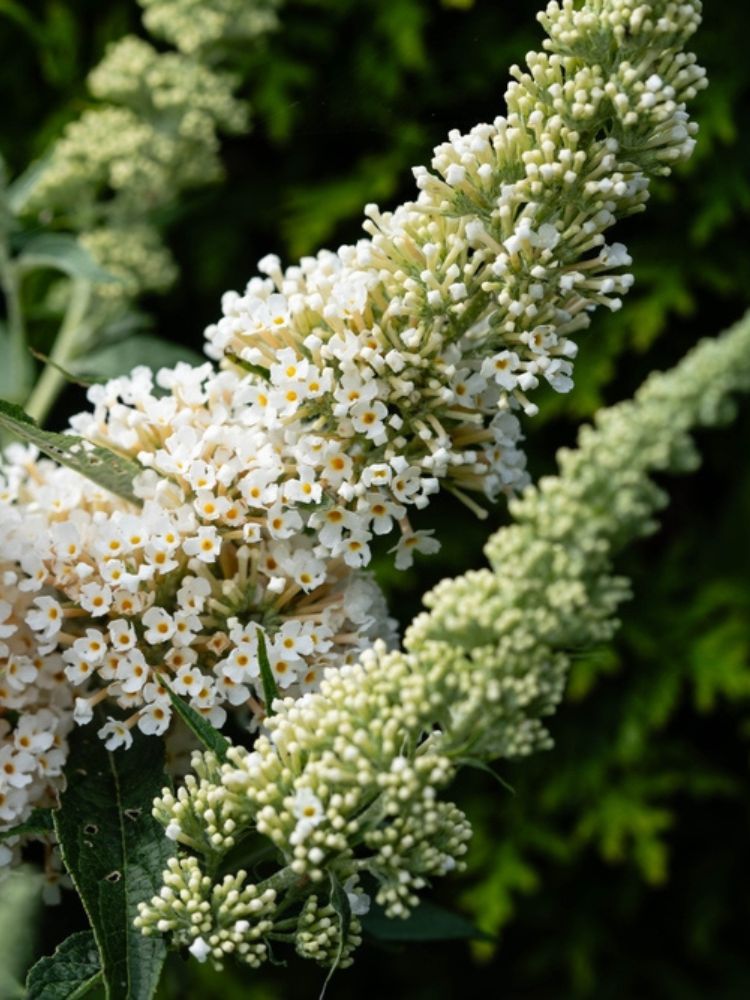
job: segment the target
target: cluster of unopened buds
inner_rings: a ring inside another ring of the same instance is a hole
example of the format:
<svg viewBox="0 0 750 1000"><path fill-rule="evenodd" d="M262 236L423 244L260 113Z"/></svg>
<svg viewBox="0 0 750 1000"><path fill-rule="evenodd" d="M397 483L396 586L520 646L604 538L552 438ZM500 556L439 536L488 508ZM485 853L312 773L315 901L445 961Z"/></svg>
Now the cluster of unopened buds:
<svg viewBox="0 0 750 1000"><path fill-rule="evenodd" d="M569 3L551 4L543 19L551 35L551 54L532 54L507 93L508 115L450 139L436 150L432 172L417 168L418 198L389 214L367 208L366 239L282 270L276 257L265 258L243 294L226 294L223 319L207 330L207 353L220 367L179 365L154 375L145 367L88 391L92 409L72 419L71 431L140 464L134 487L139 505L120 499L19 445L7 450L0 473L0 655L4 664L0 700L19 720L1 735L2 751L21 778L0 777L0 821L12 827L59 782L66 732L73 723L90 724L100 703L107 714L98 732L111 750L130 746L133 728L159 736L171 725L169 687L219 728L229 707L242 724L264 720L261 660L264 649L276 687L294 697L317 689L324 670L351 664L380 637L390 644L396 635L380 591L366 572L376 539L394 532L396 567L408 568L415 552L434 553L439 542L411 522L442 486L482 514L476 495L489 501L527 485L519 415L537 412L530 396L543 381L560 393L571 389L576 333L600 303L614 309L632 282L627 251L603 235L618 218L643 208L650 177L692 152L694 126L686 118L685 103L704 84L703 72L680 49L695 27L697 5L652 0L659 17L643 20L625 52L610 45L607 66L599 63L598 29ZM17 745L22 728L41 713L53 719L59 756L48 745L32 756ZM583 13L604 9L607 32L635 18L630 0L591 0Z"/></svg>

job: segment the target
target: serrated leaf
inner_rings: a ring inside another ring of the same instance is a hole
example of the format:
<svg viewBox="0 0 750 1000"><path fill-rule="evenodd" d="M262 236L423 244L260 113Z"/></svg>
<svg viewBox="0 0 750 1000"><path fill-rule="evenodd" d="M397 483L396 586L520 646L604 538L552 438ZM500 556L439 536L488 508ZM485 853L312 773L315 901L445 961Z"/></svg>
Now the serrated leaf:
<svg viewBox="0 0 750 1000"><path fill-rule="evenodd" d="M12 828L0 831L0 842L17 836L40 835L53 833L54 827L51 809L34 809L26 821Z"/></svg>
<svg viewBox="0 0 750 1000"><path fill-rule="evenodd" d="M461 914L455 913L428 901L422 901L417 908L405 919L396 919L388 918L380 907L373 907L370 912L361 918L363 929L374 938L385 941L428 941L451 940L487 940L489 936L483 933Z"/></svg>
<svg viewBox="0 0 750 1000"><path fill-rule="evenodd" d="M329 874L330 886L330 904L338 917L339 925L339 944L335 959L328 973L322 989L319 1000L323 1000L328 985L332 977L339 966L348 940L351 924L352 913L348 896L337 875L332 870Z"/></svg>
<svg viewBox="0 0 750 1000"><path fill-rule="evenodd" d="M132 503L140 506L142 502L133 491L133 479L142 472L141 466L136 462L98 445L94 445L77 437L44 430L19 406L0 399L0 425L22 439L37 446L42 453L85 477L104 489L115 494Z"/></svg>
<svg viewBox="0 0 750 1000"><path fill-rule="evenodd" d="M264 695L265 709L266 715L270 716L274 714L273 707L273 702L277 696L278 692L276 683L272 672L265 642L265 636L260 628L257 632L258 638L258 652L260 671Z"/></svg>
<svg viewBox="0 0 750 1000"><path fill-rule="evenodd" d="M220 761L224 761L228 750L231 746L230 742L209 723L190 705L176 694L169 686L162 675L157 675L158 682L167 690L173 708L177 714L203 745L207 749L216 754Z"/></svg>
<svg viewBox="0 0 750 1000"><path fill-rule="evenodd" d="M60 944L52 955L43 957L29 971L26 983L27 1000L76 1000L83 997L102 981L101 966L95 938L91 931L81 931L71 935Z"/></svg>
<svg viewBox="0 0 750 1000"><path fill-rule="evenodd" d="M129 337L121 342L112 344L76 359L69 366L73 374L91 381L113 378L130 373L136 366L145 365L155 371L163 367L173 367L179 362L185 362L193 366L198 366L205 362L205 358L184 346L152 336L138 335Z"/></svg>
<svg viewBox="0 0 750 1000"><path fill-rule="evenodd" d="M50 268L63 272L71 277L97 283L113 283L119 280L99 266L90 254L74 235L62 233L44 233L32 238L24 244L21 252L16 259L16 266L22 271L29 271L44 268Z"/></svg>
<svg viewBox="0 0 750 1000"><path fill-rule="evenodd" d="M55 828L63 860L89 917L99 953L108 1000L149 1000L155 992L167 948L162 938L144 937L133 925L138 903L151 897L162 887L162 872L175 849L151 814L153 800L167 783L163 770L163 742L135 731L132 748L110 753L93 730L80 728L70 737L70 753L65 772L67 787L54 814Z"/></svg>

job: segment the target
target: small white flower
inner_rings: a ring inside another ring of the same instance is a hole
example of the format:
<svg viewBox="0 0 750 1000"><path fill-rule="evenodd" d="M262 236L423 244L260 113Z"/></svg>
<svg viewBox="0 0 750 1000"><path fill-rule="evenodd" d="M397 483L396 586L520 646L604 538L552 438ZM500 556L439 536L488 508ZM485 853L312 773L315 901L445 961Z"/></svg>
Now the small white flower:
<svg viewBox="0 0 750 1000"><path fill-rule="evenodd" d="M142 616L142 622L146 629L144 637L149 644L155 645L169 640L175 632L175 622L171 615L161 607L153 606Z"/></svg>
<svg viewBox="0 0 750 1000"><path fill-rule="evenodd" d="M112 592L109 586L101 584L97 582L91 582L81 587L79 602L82 608L88 611L94 617L106 614L111 605L112 599Z"/></svg>
<svg viewBox="0 0 750 1000"><path fill-rule="evenodd" d="M414 564L414 553L432 554L440 550L440 542L433 538L434 531L419 531L403 535L395 546L389 551L396 552L395 567L400 570L408 569Z"/></svg>
<svg viewBox="0 0 750 1000"><path fill-rule="evenodd" d="M351 912L353 916L364 916L369 912L371 905L371 901L370 896L358 887L358 875L353 875L344 883L343 887L348 899Z"/></svg>
<svg viewBox="0 0 750 1000"><path fill-rule="evenodd" d="M266 522L268 531L272 538L281 539L286 539L291 537L302 529L303 523L299 513L291 508L285 509L278 503L269 509Z"/></svg>
<svg viewBox="0 0 750 1000"><path fill-rule="evenodd" d="M334 557L341 556L346 564L353 568L358 568L368 564L371 557L371 551L368 543L372 537L370 533L365 531L358 531L350 533L346 538L340 539L331 550Z"/></svg>
<svg viewBox="0 0 750 1000"><path fill-rule="evenodd" d="M204 963L211 953L212 949L203 938L199 936L193 941L188 950L200 963Z"/></svg>
<svg viewBox="0 0 750 1000"><path fill-rule="evenodd" d="M76 724L81 726L86 725L92 721L93 717L93 709L88 699L79 697L75 699L74 712L74 720Z"/></svg>
<svg viewBox="0 0 750 1000"><path fill-rule="evenodd" d="M388 408L379 400L362 401L355 404L351 411L352 423L356 431L377 443L381 443L385 438L385 432L384 421L388 414Z"/></svg>
<svg viewBox="0 0 750 1000"><path fill-rule="evenodd" d="M134 646L136 642L136 633L133 625L124 619L117 619L110 621L108 629L111 644L113 649L120 651L126 651Z"/></svg>
<svg viewBox="0 0 750 1000"><path fill-rule="evenodd" d="M150 678L150 668L140 649L133 648L120 658L116 676L121 685L123 691L128 695L140 691Z"/></svg>
<svg viewBox="0 0 750 1000"><path fill-rule="evenodd" d="M214 526L201 526L194 537L186 539L182 544L183 551L188 555L196 557L200 560L207 563L213 562L218 558L221 548L221 537Z"/></svg>
<svg viewBox="0 0 750 1000"><path fill-rule="evenodd" d="M147 735L162 735L168 728L171 716L171 709L166 705L158 702L146 706L139 714L137 724L140 731Z"/></svg>
<svg viewBox="0 0 750 1000"><path fill-rule="evenodd" d="M324 812L322 802L310 788L303 788L298 790L293 799L292 806L293 815L299 820L312 826L317 826L324 818Z"/></svg>
<svg viewBox="0 0 750 1000"><path fill-rule="evenodd" d="M32 630L39 633L42 639L50 639L59 632L63 621L63 611L61 605L55 598L48 596L41 596L34 599L35 610L29 610L25 617L25 621ZM15 626L4 626L0 623L0 638L15 633ZM3 603L10 609L6 602L0 602L0 621L3 621Z"/></svg>
<svg viewBox="0 0 750 1000"><path fill-rule="evenodd" d="M110 717L105 724L97 732L98 737L105 742L106 750L113 751L120 748L129 749L133 742L133 738L131 733L125 724Z"/></svg>

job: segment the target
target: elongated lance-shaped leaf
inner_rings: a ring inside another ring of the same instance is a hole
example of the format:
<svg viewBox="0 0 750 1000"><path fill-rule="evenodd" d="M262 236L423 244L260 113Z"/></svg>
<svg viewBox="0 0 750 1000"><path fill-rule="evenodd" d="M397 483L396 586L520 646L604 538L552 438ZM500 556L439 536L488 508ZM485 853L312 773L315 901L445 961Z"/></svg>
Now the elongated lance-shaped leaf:
<svg viewBox="0 0 750 1000"><path fill-rule="evenodd" d="M20 407L0 399L0 428L5 428L23 440L35 445L45 455L85 477L100 487L136 505L141 505L141 501L134 492L133 481L143 470L138 463L101 446L90 443L74 436L48 431L42 428Z"/></svg>
<svg viewBox="0 0 750 1000"><path fill-rule="evenodd" d="M187 702L181 698L170 688L163 675L157 674L158 681L167 691L174 711L188 727L207 750L214 752L221 762L225 760L227 751L231 744Z"/></svg>
<svg viewBox="0 0 750 1000"><path fill-rule="evenodd" d="M61 943L52 955L43 957L29 971L26 983L27 1000L77 1000L86 996L102 981L101 965L95 939L91 930L73 933Z"/></svg>
<svg viewBox="0 0 750 1000"><path fill-rule="evenodd" d="M64 864L86 909L100 954L102 973L108 1000L149 1000L155 991L166 952L164 940L143 937L133 926L139 902L150 897L161 885L161 873L173 851L173 846L151 814L152 802L167 782L163 770L163 744L158 740L136 732L131 749L109 753L92 728L81 728L72 734L66 774L67 787L54 818Z"/></svg>
<svg viewBox="0 0 750 1000"><path fill-rule="evenodd" d="M265 641L265 637L262 631L258 628L257 632L258 640L258 654L261 678L263 689L266 715L270 716L274 714L273 703L278 693L277 686L272 671Z"/></svg>

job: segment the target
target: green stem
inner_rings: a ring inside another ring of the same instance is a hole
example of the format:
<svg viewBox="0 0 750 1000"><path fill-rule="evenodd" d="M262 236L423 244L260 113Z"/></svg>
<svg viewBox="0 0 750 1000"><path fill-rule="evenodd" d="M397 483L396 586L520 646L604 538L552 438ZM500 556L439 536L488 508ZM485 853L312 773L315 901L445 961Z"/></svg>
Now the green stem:
<svg viewBox="0 0 750 1000"><path fill-rule="evenodd" d="M26 410L38 423L42 424L57 398L65 382L65 375L60 369L65 367L74 356L80 341L84 318L89 304L91 293L91 285L88 281L76 280L73 284L70 301L51 353L50 359L26 403Z"/></svg>
<svg viewBox="0 0 750 1000"><path fill-rule="evenodd" d="M4 239L0 243L0 281L6 304L10 354L8 360L8 385L13 387L13 401L23 399L29 388L31 372L31 363L27 348L25 323L21 303L18 276Z"/></svg>

